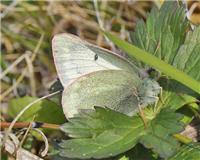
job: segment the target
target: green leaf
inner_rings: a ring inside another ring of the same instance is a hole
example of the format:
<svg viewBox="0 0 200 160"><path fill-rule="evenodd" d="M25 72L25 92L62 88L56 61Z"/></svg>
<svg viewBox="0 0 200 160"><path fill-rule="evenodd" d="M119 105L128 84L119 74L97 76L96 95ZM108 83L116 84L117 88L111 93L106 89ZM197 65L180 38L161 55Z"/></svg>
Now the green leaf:
<svg viewBox="0 0 200 160"><path fill-rule="evenodd" d="M135 46L130 44L107 32L105 32L105 35L115 44L124 51L131 57L138 58L136 59L140 60L145 63L160 71L183 84L190 88L199 94L200 94L200 83L189 76L183 72L170 65L156 57L152 55L147 52L140 49Z"/></svg>
<svg viewBox="0 0 200 160"><path fill-rule="evenodd" d="M146 24L141 20L137 23L136 27L135 32L131 34L131 38L133 43L140 48L156 56L157 57L183 71L198 81L200 77L199 69L200 59L200 50L199 46L200 40L200 29L196 28L193 32L189 32L184 43L186 32L187 23L183 7L178 6L176 2L170 2L168 1L163 4L160 10L153 8L147 19ZM170 81L167 83L163 83L162 87L164 90L162 99L166 100L165 105L178 109L179 108L186 104L196 100L196 98L187 91L187 92L181 90L185 90L185 87L178 84L179 88L177 90L177 83L174 81ZM192 104L192 106L196 106L196 104ZM197 83L197 89L199 85ZM177 79L173 77L172 78Z"/></svg>
<svg viewBox="0 0 200 160"><path fill-rule="evenodd" d="M117 155L126 151L130 149L135 146L138 141L139 137L144 134L144 126L142 120L138 117L130 117L120 113L107 108L96 107L94 112L87 113L83 113L76 118L69 119L69 122L62 127L62 130L66 132L70 137L76 137L76 139L64 140L60 145L62 148L60 154L65 157L72 158L79 158L83 159L90 158L103 158Z"/></svg>
<svg viewBox="0 0 200 160"><path fill-rule="evenodd" d="M112 159L114 160L162 160L150 150L146 148L142 145L138 143L134 148L125 153L120 155L115 158Z"/></svg>
<svg viewBox="0 0 200 160"><path fill-rule="evenodd" d="M199 73L200 67L200 26L197 27L193 30L195 31L190 31L188 32L184 43L180 48L174 59L173 64L175 67L183 71L192 77L196 80L200 82L200 71Z"/></svg>
<svg viewBox="0 0 200 160"><path fill-rule="evenodd" d="M163 89L162 98L162 102L158 103L163 107L169 107L176 110L186 105L194 108L198 108L198 105L194 102L198 100L194 97L198 97L198 95L194 92L180 83L171 79L161 78L159 80L159 84L161 85Z"/></svg>
<svg viewBox="0 0 200 160"><path fill-rule="evenodd" d="M200 74L199 70L200 66L200 27L195 28L193 32L191 31L186 34L187 22L183 6L179 6L177 2L172 2L166 1L162 6L160 10L153 8L147 19L146 24L141 20L136 24L135 32L131 34L131 38L133 43L140 48L152 54L166 62L174 66L178 69L189 75L195 79L195 80L200 81ZM164 82L162 86L164 90L163 99L167 100L166 106L167 105L177 109L185 104L189 103L196 100L190 93L186 92L181 92L181 90L185 90L184 87L179 84L179 88L176 87L177 83L173 80L168 88L169 84ZM196 106L196 104L192 104L192 106ZM142 66L141 64L138 65Z"/></svg>
<svg viewBox="0 0 200 160"><path fill-rule="evenodd" d="M176 154L170 158L168 159L171 160L184 160L182 159L187 160L199 160L200 156L200 143L189 143L191 144L187 144L183 146L182 146Z"/></svg>
<svg viewBox="0 0 200 160"><path fill-rule="evenodd" d="M148 16L145 24L143 20L140 20L136 25L135 32L131 34L131 39L134 45L150 53L166 62L170 64L172 64L174 57L175 57L180 46L183 42L185 38L186 30L188 22L187 21L185 14L185 10L183 6L178 6L180 5L176 2L170 1L165 1L160 10L156 9L158 8L153 8Z"/></svg>
<svg viewBox="0 0 200 160"><path fill-rule="evenodd" d="M161 157L166 158L172 155L176 151L179 146L179 145L178 141L174 138L172 136L173 134L178 133L183 130L183 124L179 121L181 120L183 116L180 114L174 112L174 110L168 109L163 109L156 117L156 118L151 121L150 122L147 128L147 133L140 138L140 141L145 147L153 149L154 152L159 154L160 156Z"/></svg>
<svg viewBox="0 0 200 160"><path fill-rule="evenodd" d="M66 116L68 118L72 117L77 114L82 110L91 110L95 106L105 106L114 110L131 116L135 114L138 110L138 106L139 104L143 107L147 106L147 104L153 103L157 100L156 96L159 94L160 88L159 84L152 80L141 80L138 76L133 74L129 72L118 70L105 70L103 71L99 71L88 74L81 77L66 87L63 93L62 100L63 109Z"/></svg>
<svg viewBox="0 0 200 160"><path fill-rule="evenodd" d="M43 100L42 100L37 103L33 104L33 106L29 109L20 117L19 121L32 121L34 117L35 115L35 117L34 121L50 123L57 124L61 124L65 122L66 120L64 115L62 111L62 108L55 103L51 101L45 99ZM25 96L26 97L13 99L9 102L8 113L8 115L13 118L25 107L30 103L37 99L37 97L33 97Z"/></svg>

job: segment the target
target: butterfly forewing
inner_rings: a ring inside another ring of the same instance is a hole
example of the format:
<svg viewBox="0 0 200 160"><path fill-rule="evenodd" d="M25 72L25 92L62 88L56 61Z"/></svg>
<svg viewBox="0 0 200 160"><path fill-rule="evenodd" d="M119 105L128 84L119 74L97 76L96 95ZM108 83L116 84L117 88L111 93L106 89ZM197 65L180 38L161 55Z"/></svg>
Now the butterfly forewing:
<svg viewBox="0 0 200 160"><path fill-rule="evenodd" d="M137 68L122 57L115 54L109 51L90 44L74 36L67 34L58 34L60 35L56 35L53 39L53 51L54 59L59 78L63 86L67 85L70 81L75 79L81 76L82 75L101 70L125 70L132 73L133 74L137 74L138 72Z"/></svg>

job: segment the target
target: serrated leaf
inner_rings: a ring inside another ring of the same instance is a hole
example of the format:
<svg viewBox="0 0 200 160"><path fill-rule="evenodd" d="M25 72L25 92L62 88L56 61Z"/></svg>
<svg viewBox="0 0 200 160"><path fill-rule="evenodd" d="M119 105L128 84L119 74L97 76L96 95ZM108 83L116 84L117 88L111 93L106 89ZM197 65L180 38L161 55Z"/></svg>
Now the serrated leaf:
<svg viewBox="0 0 200 160"><path fill-rule="evenodd" d="M124 51L131 57L136 58L158 70L164 74L171 77L172 78L185 85L186 86L199 94L200 94L200 83L182 71L177 69L171 65L163 61L147 52L140 49L135 46L130 44L111 34L107 32L104 32L105 35L115 44Z"/></svg>
<svg viewBox="0 0 200 160"><path fill-rule="evenodd" d="M178 16L171 15L171 12L166 12L170 7L168 6L174 7L173 2L165 2L166 6L161 8L160 12L162 12L160 20L157 25L156 21L154 19L158 13L154 9L152 12L152 16L147 24L147 28L149 27L151 31L147 32L147 30L144 22L141 21L138 25L139 25L138 30L136 30L135 35L132 36L136 38L135 40L136 44L139 48L126 42L107 32L103 32L111 41L128 54L131 58L139 60L148 65L158 70L164 74L172 78L185 85L199 94L200 94L200 83L180 70L177 69L169 64L173 64L173 60L176 55L177 51L184 40L187 23L184 17L183 18L183 13L182 9L177 6L174 11ZM166 42L172 41L168 38L170 40L161 40L164 42L161 44L160 38L167 38L171 33L165 34L169 30L174 32L172 32L174 39L178 39L176 43L174 40L172 45L176 47L170 51L166 52L162 51L166 48L168 50L170 48ZM152 48L153 44L148 43L154 42L152 38L159 38L155 49L155 44L153 50ZM162 26L162 22L168 26L165 30L161 32ZM156 31L152 32L152 25L154 26L158 25L159 27ZM146 34L150 32L153 36L146 39ZM174 24L176 23L177 28L173 26L169 26ZM164 16L170 13L169 18ZM179 22L175 21L179 18ZM145 45L152 47L150 48L145 46ZM158 52L159 54L154 54ZM156 23L156 25L152 24ZM184 30L181 29L184 28Z"/></svg>
<svg viewBox="0 0 200 160"><path fill-rule="evenodd" d="M64 115L62 111L62 108L55 103L51 101L45 99L33 104L33 106L31 108L24 112L24 113L19 119L19 121L32 121L34 117L35 115L35 117L34 121L50 123L57 124L61 124L65 122L66 120ZM26 97L13 99L9 102L8 112L7 112L9 116L13 118L25 107L30 103L37 99L37 97L33 97L25 96Z"/></svg>
<svg viewBox="0 0 200 160"><path fill-rule="evenodd" d="M200 158L200 143L189 143L191 144L187 144L183 146L182 146L176 154L170 158L168 159L171 160L199 160Z"/></svg>
<svg viewBox="0 0 200 160"><path fill-rule="evenodd" d="M166 158L172 155L176 151L179 146L179 145L178 141L174 138L173 139L172 135L179 132L183 130L183 125L180 121L183 116L180 114L174 112L173 110L169 109L163 109L157 116L156 118L151 121L147 129L147 133L140 138L140 141L145 147L153 149L154 152L160 155L160 157Z"/></svg>
<svg viewBox="0 0 200 160"><path fill-rule="evenodd" d="M200 74L199 70L200 66L200 27L195 28L194 32L190 31L186 36L186 31L187 23L186 18L183 7L180 7L176 2L172 2L166 1L162 6L160 10L153 8L147 19L146 24L142 21L139 21L136 26L135 32L131 34L131 38L133 43L140 48L152 54L170 64L183 71L198 81L200 80ZM195 101L195 98L191 95L187 93L178 93L175 88L178 88L174 85L170 85L173 89L170 91L167 89L167 94L164 90L164 95L164 99L167 99L169 103L169 106L172 105L172 107L177 109L181 106L190 102ZM164 85L161 87L168 88L164 86ZM196 84L197 87L200 86Z"/></svg>
<svg viewBox="0 0 200 160"><path fill-rule="evenodd" d="M114 160L162 160L150 150L146 148L140 144L138 143L134 148L121 155L120 155L115 158L112 159Z"/></svg>
<svg viewBox="0 0 200 160"><path fill-rule="evenodd" d="M87 113L82 113L83 115L77 118L72 118L69 123L65 124L62 129L71 137L79 137L79 138L62 141L61 146L62 147L61 152L61 156L72 158L78 158L82 159L93 158L103 158L117 155L126 151L135 146L138 141L139 137L144 133L144 125L142 121L139 117L130 117L120 113L107 108L96 107L95 112Z"/></svg>
<svg viewBox="0 0 200 160"><path fill-rule="evenodd" d="M158 83L152 80L144 80L140 79L137 75L134 75L129 72L118 70L105 70L91 73L81 77L72 83L68 86L67 86L63 93L62 98L62 103L64 112L67 118L72 117L77 114L82 110L91 110L95 106L105 106L119 112L126 114L130 116L134 115L138 110L139 103L143 107L147 106L149 103L153 103L157 100L157 96L160 88Z"/></svg>
<svg viewBox="0 0 200 160"><path fill-rule="evenodd" d="M198 95L194 92L188 88L184 86L180 83L171 79L161 78L160 77L159 83L162 87L163 89L162 98L162 102L158 104L163 107L169 107L176 110L186 105L187 105L194 108L198 108L198 105L195 103L191 103L196 101L198 100L194 97L198 97Z"/></svg>
<svg viewBox="0 0 200 160"><path fill-rule="evenodd" d="M184 43L180 48L174 59L173 64L175 67L183 71L195 79L200 82L200 44L200 26L194 29L194 31L190 31L188 32Z"/></svg>
<svg viewBox="0 0 200 160"><path fill-rule="evenodd" d="M181 44L183 43L185 36L187 24L188 23L186 19L184 8L181 6L179 6L177 2L170 1L166 1L159 10L157 8L153 8L150 13L148 17L147 16L146 25L141 19L136 25L135 32L131 34L131 39L133 43L133 44L146 51L152 54L170 64L172 64L174 58Z"/></svg>

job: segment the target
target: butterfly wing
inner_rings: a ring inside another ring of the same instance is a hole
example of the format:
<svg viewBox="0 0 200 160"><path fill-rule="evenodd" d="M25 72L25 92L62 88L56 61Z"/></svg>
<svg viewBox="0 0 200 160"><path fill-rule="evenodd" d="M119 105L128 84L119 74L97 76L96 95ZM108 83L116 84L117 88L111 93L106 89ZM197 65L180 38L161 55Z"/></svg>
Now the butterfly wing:
<svg viewBox="0 0 200 160"><path fill-rule="evenodd" d="M52 43L54 45L52 45L54 60L58 74L60 80L63 86L64 86L71 81L85 74L87 74L95 71L106 70L124 70L129 72L133 74L137 74L139 69L122 57L116 54L105 49L100 48L94 45L88 43L82 40L75 36L68 34L59 34L55 36L54 37Z"/></svg>
<svg viewBox="0 0 200 160"><path fill-rule="evenodd" d="M150 94L148 88L152 88L150 92L154 93L153 88L145 85L150 83L143 83L143 80L137 75L142 72L139 69L122 57L116 54L105 49L103 49L83 41L77 37L67 34L58 34L53 39L53 51L54 59L59 78L61 82L64 87L62 98L62 104L64 112L67 118L73 117L74 115L79 113L83 110L91 110L95 106L105 106L120 112L128 115L132 115L138 111L138 104L143 104L145 106L156 101L154 95Z"/></svg>
<svg viewBox="0 0 200 160"><path fill-rule="evenodd" d="M70 118L79 113L83 110L84 111L91 110L95 106L107 107L122 113L129 115L133 115L138 109L138 105L137 88L142 84L138 76L134 76L130 73L125 71L117 70L104 70L102 71L97 71L80 77L67 86L64 91L62 97L62 104L64 113L67 118Z"/></svg>

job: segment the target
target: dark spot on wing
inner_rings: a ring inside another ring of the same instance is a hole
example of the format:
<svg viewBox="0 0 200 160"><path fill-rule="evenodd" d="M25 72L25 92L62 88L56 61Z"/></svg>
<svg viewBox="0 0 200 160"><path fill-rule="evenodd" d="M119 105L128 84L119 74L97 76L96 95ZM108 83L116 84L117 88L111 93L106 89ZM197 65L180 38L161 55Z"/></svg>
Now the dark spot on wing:
<svg viewBox="0 0 200 160"><path fill-rule="evenodd" d="M94 59L95 61L98 60L98 54L95 54Z"/></svg>

